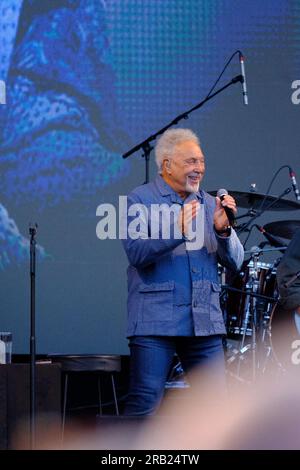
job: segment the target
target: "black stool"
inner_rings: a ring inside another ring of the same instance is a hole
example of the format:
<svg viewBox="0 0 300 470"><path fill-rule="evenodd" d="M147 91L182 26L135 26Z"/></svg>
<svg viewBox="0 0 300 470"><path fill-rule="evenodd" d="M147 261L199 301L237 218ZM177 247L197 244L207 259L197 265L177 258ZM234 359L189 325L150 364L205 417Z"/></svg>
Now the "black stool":
<svg viewBox="0 0 300 470"><path fill-rule="evenodd" d="M51 355L52 362L60 362L62 371L65 375L64 384L63 413L62 422L62 438L64 433L66 414L68 391L68 378L70 373L77 372L99 372L98 381L99 414L102 415L101 379L101 372L110 373L115 409L116 415L119 415L119 411L114 378L114 373L121 371L121 356L115 355Z"/></svg>

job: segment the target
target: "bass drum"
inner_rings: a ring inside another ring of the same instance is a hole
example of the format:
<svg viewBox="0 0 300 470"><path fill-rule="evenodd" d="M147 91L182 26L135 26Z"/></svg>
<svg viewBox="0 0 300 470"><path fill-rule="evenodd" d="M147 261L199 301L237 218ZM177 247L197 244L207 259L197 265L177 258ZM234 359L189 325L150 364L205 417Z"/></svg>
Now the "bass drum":
<svg viewBox="0 0 300 470"><path fill-rule="evenodd" d="M269 328L270 328L270 335L272 351L274 357L278 364L285 370L291 370L296 366L300 367L300 336L296 327L295 319L295 315L297 315L294 310L289 310L283 309L279 303L276 303L271 313Z"/></svg>

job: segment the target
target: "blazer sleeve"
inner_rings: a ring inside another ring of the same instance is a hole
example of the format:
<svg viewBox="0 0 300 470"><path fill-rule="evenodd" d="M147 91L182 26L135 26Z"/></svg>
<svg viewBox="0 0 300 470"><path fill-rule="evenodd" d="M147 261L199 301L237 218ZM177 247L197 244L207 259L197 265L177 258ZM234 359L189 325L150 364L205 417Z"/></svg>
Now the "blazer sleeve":
<svg viewBox="0 0 300 470"><path fill-rule="evenodd" d="M220 260L221 264L230 269L236 271L240 269L242 265L244 258L244 249L234 229L231 229L231 234L227 237L222 237L217 234L215 234L217 242L217 253Z"/></svg>
<svg viewBox="0 0 300 470"><path fill-rule="evenodd" d="M137 268L141 267L142 268L156 261L158 257L162 256L166 253L172 250L185 241L185 239L180 232L176 222L170 224L170 237L164 239L161 235L161 228L159 228L159 233L157 238L150 237L150 212L139 197L137 194L132 193L128 196L127 203L127 209L128 207L126 218L122 218L122 224L126 224L126 238L122 240L123 245L130 264L131 265ZM138 217L140 221L138 239L136 233L134 220L136 218L130 214L130 207L134 209L134 212L138 210Z"/></svg>

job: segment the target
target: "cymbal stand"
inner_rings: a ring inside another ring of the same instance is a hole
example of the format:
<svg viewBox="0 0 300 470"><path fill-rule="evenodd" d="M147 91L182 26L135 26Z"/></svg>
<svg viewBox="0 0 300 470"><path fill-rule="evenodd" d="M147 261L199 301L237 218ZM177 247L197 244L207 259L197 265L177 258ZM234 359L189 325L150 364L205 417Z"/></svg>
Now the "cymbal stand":
<svg viewBox="0 0 300 470"><path fill-rule="evenodd" d="M240 377L240 371L242 358L242 354L251 348L252 356L252 381L255 382L256 380L257 358L256 351L257 353L257 340L256 336L257 330L257 299L255 295L259 290L258 263L260 253L258 251L253 253L251 258L253 262L253 267L250 268L249 273L249 281L247 284L247 290L253 295L248 295L246 299L245 306L245 316L244 316L242 329L243 333L241 342L239 346L240 355L239 357L237 371L237 376ZM250 323L251 339L251 345L244 346L245 344L247 329L249 323Z"/></svg>

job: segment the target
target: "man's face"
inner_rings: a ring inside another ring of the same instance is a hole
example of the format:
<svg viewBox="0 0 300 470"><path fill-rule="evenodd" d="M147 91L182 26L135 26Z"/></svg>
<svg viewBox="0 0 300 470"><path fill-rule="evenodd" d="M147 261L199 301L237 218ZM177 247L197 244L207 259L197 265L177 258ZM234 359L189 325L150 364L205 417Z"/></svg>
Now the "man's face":
<svg viewBox="0 0 300 470"><path fill-rule="evenodd" d="M167 163L167 173L164 172L164 177L168 184L178 193L192 193L198 191L205 172L205 163L204 156L199 146L193 141L186 141L176 145L173 156Z"/></svg>

